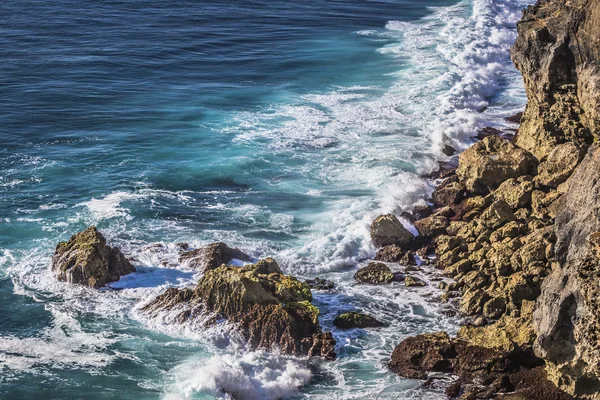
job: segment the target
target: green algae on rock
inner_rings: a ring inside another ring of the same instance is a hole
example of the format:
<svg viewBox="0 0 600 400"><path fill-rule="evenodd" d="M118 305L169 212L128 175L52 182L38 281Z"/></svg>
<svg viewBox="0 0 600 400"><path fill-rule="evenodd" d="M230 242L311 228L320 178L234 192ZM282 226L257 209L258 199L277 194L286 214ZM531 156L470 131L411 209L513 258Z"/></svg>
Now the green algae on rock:
<svg viewBox="0 0 600 400"><path fill-rule="evenodd" d="M52 258L52 269L58 280L71 283L87 285L93 288L99 288L104 286L108 283L118 281L121 276L134 272L136 270L119 249L106 245L106 238L93 226L72 236L69 241L59 243Z"/></svg>
<svg viewBox="0 0 600 400"><path fill-rule="evenodd" d="M198 319L209 325L214 324L219 319L224 319L237 326L252 348L279 349L283 354L318 356L328 359L335 358L334 346L335 342L330 332L322 332L318 319L319 309L312 304L312 296L309 286L293 277L284 275L275 260L268 258L254 264L241 267L223 265L215 269L207 270L194 289L169 289L144 308L145 312L155 315L163 311L172 311L176 313L175 320L181 322Z"/></svg>

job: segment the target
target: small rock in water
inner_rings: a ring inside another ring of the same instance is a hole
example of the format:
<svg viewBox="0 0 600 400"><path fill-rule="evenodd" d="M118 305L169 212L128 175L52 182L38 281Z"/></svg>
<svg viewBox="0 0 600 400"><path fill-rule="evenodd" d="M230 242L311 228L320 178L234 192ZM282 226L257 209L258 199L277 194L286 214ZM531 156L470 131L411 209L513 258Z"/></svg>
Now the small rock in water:
<svg viewBox="0 0 600 400"><path fill-rule="evenodd" d="M388 245L382 248L376 253L375 260L379 261L388 262L397 262L401 260L405 255L403 250L396 244L391 244L393 245Z"/></svg>
<svg viewBox="0 0 600 400"><path fill-rule="evenodd" d="M186 263L189 267L205 271L215 269L224 264L229 264L234 258L243 261L252 261L249 256L238 249L228 247L225 243L217 242L198 249L186 252L180 255L179 260L182 263Z"/></svg>
<svg viewBox="0 0 600 400"><path fill-rule="evenodd" d="M316 277L317 278L305 280L305 282L311 289L320 290L330 290L334 288L334 282L333 282L329 280Z"/></svg>
<svg viewBox="0 0 600 400"><path fill-rule="evenodd" d="M405 286L410 287L419 287L426 286L426 282L418 278L411 276L406 276L405 281L404 279L405 285Z"/></svg>
<svg viewBox="0 0 600 400"><path fill-rule="evenodd" d="M108 283L118 281L122 276L136 271L134 267L118 248L106 246L106 238L93 226L72 236L68 242L62 242L57 245L52 261L52 270L60 281L85 285L95 288L103 287Z"/></svg>
<svg viewBox="0 0 600 400"><path fill-rule="evenodd" d="M348 312L339 315L333 320L333 325L341 329L364 328L381 327L386 325L373 317L369 315L361 313L355 312Z"/></svg>
<svg viewBox="0 0 600 400"><path fill-rule="evenodd" d="M386 264L381 263L373 262L362 268L361 268L355 273L354 278L357 282L362 283L378 284L389 283L394 279L394 275Z"/></svg>
<svg viewBox="0 0 600 400"><path fill-rule="evenodd" d="M378 217L374 220L371 226L371 238L376 247L381 247L393 244L401 246L408 244L414 237L400 222L394 214L386 214Z"/></svg>

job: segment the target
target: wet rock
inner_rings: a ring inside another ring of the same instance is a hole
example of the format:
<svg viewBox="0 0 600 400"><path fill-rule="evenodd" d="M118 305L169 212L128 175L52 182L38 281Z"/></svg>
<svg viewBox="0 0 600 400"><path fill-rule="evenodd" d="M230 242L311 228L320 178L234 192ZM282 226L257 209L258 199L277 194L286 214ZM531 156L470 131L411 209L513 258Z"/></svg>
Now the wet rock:
<svg viewBox="0 0 600 400"><path fill-rule="evenodd" d="M417 265L417 263L414 255L412 252L408 252L399 260L399 264L408 267L413 267Z"/></svg>
<svg viewBox="0 0 600 400"><path fill-rule="evenodd" d="M121 276L134 272L135 269L118 248L106 246L106 238L93 226L72 236L69 241L59 243L52 258L52 270L58 280L71 283L87 285L93 288L99 288L104 286L108 283L118 281Z"/></svg>
<svg viewBox="0 0 600 400"><path fill-rule="evenodd" d="M565 143L555 147L549 154L547 159L538 166L538 174L534 181L539 185L552 188L556 188L562 183L566 181L571 175L585 154L582 148L574 143Z"/></svg>
<svg viewBox="0 0 600 400"><path fill-rule="evenodd" d="M413 207L412 215L413 214L415 220L421 219L427 217L431 215L433 211L430 206L426 205L417 205Z"/></svg>
<svg viewBox="0 0 600 400"><path fill-rule="evenodd" d="M449 182L451 183L439 185L432 194L432 201L435 206L438 207L448 206L460 203L466 196L467 192L461 183L457 182Z"/></svg>
<svg viewBox="0 0 600 400"><path fill-rule="evenodd" d="M318 290L330 290L334 288L334 282L333 282L329 280L316 277L317 278L305 280L305 282L311 289Z"/></svg>
<svg viewBox="0 0 600 400"><path fill-rule="evenodd" d="M456 150L451 146L446 144L442 150L442 153L449 157L455 154Z"/></svg>
<svg viewBox="0 0 600 400"><path fill-rule="evenodd" d="M371 238L375 246L380 247L395 244L400 246L404 246L411 242L414 236L402 225L395 215L391 214L387 214L378 217L374 220L371 226Z"/></svg>
<svg viewBox="0 0 600 400"><path fill-rule="evenodd" d="M228 247L225 243L217 242L204 247L181 254L179 258L180 263L185 263L187 266L204 271L214 269L224 264L228 264L234 259L246 262L252 261L250 257L238 249Z"/></svg>
<svg viewBox="0 0 600 400"><path fill-rule="evenodd" d="M520 123L521 119L523 115L523 112L520 112L512 116L505 118L506 121L513 123Z"/></svg>
<svg viewBox="0 0 600 400"><path fill-rule="evenodd" d="M366 328L372 328L386 326L384 324L373 317L369 315L361 313L355 312L347 312L337 316L334 320L333 325L341 329Z"/></svg>
<svg viewBox="0 0 600 400"><path fill-rule="evenodd" d="M504 181L511 178L516 178L522 175L534 175L537 165L537 161L531 153L519 148L508 140L495 136L490 136L470 147L459 156L459 165L456 174L469 192L485 194L496 189Z"/></svg>
<svg viewBox="0 0 600 400"><path fill-rule="evenodd" d="M394 279L394 275L391 271L388 266L382 263L372 262L365 267L361 268L355 273L354 278L358 283L378 284L389 283Z"/></svg>
<svg viewBox="0 0 600 400"><path fill-rule="evenodd" d="M153 316L168 310L175 313L174 320L178 322L193 320L204 325L214 325L222 318L233 324L247 340L250 348L279 349L283 354L319 356L329 359L335 358L334 346L335 341L329 332L322 332L318 319L319 311L312 303L312 295L309 286L290 276L283 275L277 263L272 259L265 259L254 264L241 267L223 265L215 269L207 270L194 289L169 289L144 308L143 311Z"/></svg>
<svg viewBox="0 0 600 400"><path fill-rule="evenodd" d="M446 332L436 332L407 338L397 346L392 353L391 360L388 365L390 370L401 376L412 379L426 379L429 372L451 372L453 365L452 359L456 357L456 353L453 344Z"/></svg>
<svg viewBox="0 0 600 400"><path fill-rule="evenodd" d="M375 259L376 261L391 262L397 262L401 260L405 253L399 246L395 244L391 244L383 247L376 253Z"/></svg>
<svg viewBox="0 0 600 400"><path fill-rule="evenodd" d="M407 277L406 275L404 282L406 287L421 287L426 286L426 282L416 277L408 275Z"/></svg>

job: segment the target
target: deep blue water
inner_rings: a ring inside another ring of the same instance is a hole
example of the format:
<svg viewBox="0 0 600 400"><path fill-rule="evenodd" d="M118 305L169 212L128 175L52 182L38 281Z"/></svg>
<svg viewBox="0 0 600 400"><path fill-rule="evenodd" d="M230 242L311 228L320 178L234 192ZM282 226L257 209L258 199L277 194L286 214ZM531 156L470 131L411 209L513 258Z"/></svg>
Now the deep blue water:
<svg viewBox="0 0 600 400"><path fill-rule="evenodd" d="M0 399L49 398L115 399L278 398L440 398L440 391L420 389L417 382L397 378L384 367L394 345L405 336L427 330L454 329L457 320L445 316L427 296L437 294L433 285L417 292L403 287L368 288L352 286L352 272L375 253L368 237L368 224L378 213L408 210L432 189L419 175L435 169L443 142L463 150L479 127L505 124L502 118L519 110L525 102L520 79L507 56L523 0L305 1L301 4L279 1L72 1L4 0L0 6L0 333ZM191 286L199 276L177 261L176 241L198 246L219 239L258 257L274 256L287 272L303 277L324 276L337 282L336 292L316 294L325 329L339 310L364 309L391 323L391 327L375 331L335 332L340 360L323 364L244 350L225 327L207 331L171 325L168 320L149 320L137 309L169 286ZM99 292L56 282L47 268L55 243L92 224L134 259L138 272Z"/></svg>

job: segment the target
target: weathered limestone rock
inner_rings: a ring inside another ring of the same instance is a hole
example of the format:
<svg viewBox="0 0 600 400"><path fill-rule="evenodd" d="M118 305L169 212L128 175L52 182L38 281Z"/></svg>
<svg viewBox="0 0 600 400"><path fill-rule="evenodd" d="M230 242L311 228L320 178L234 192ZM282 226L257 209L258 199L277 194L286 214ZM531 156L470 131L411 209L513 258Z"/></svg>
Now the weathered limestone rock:
<svg viewBox="0 0 600 400"><path fill-rule="evenodd" d="M600 84L599 64L600 58L598 27L600 13L597 2L578 0L568 2L556 0L545 0L527 8L518 27L519 34L511 52L514 63L523 75L528 101L516 139L516 144L530 151L540 160L544 159L556 145L566 142L572 142L582 146L590 144L593 136L597 136L600 128Z"/></svg>
<svg viewBox="0 0 600 400"><path fill-rule="evenodd" d="M600 147L594 145L574 172L569 189L565 196L564 207L556 219L556 256L559 264L545 280L542 285L542 290L534 316L534 327L538 336L535 348L537 354L546 360L550 379L566 391L583 399L600 399L600 314L600 262L595 251L594 234L600 230Z"/></svg>
<svg viewBox="0 0 600 400"><path fill-rule="evenodd" d="M145 312L155 315L165 310L182 310L177 313L176 321L183 322L189 320L205 321L208 325L216 323L218 319L225 319L237 326L252 348L278 349L285 354L319 356L329 359L335 358L334 346L335 342L330 332L323 333L318 321L319 309L311 304L312 296L309 286L293 277L283 275L277 263L272 259L265 259L254 264L238 267L223 265L217 268L206 271L194 289L169 289L144 308Z"/></svg>
<svg viewBox="0 0 600 400"><path fill-rule="evenodd" d="M380 247L395 244L402 246L407 245L414 237L400 222L394 214L387 214L378 217L374 220L371 226L371 238L375 246Z"/></svg>
<svg viewBox="0 0 600 400"><path fill-rule="evenodd" d="M453 344L446 332L437 332L408 338L396 346L392 354L391 360L388 365L392 371L401 376L413 379L426 379L429 372L451 372L453 363L449 360L456 357L456 353Z"/></svg>
<svg viewBox="0 0 600 400"><path fill-rule="evenodd" d="M385 326L384 324L373 317L369 315L361 313L355 312L347 312L337 316L334 320L333 325L341 329L366 328L373 328Z"/></svg>
<svg viewBox="0 0 600 400"><path fill-rule="evenodd" d="M449 225L449 221L446 217L435 215L416 221L414 225L420 235L427 238L443 234Z"/></svg>
<svg viewBox="0 0 600 400"><path fill-rule="evenodd" d="M516 178L522 175L534 175L537 164L534 156L527 151L519 148L509 141L500 137L490 136L481 141L476 143L460 155L457 173L459 180L465 184L467 190L473 193L485 194L496 189L504 181L511 178Z"/></svg>
<svg viewBox="0 0 600 400"><path fill-rule="evenodd" d="M406 275L404 282L406 287L419 287L426 286L426 282L416 277L408 275L407 277Z"/></svg>
<svg viewBox="0 0 600 400"><path fill-rule="evenodd" d="M489 207L482 213L480 219L484 225L491 229L496 229L508 222L517 220L510 206L503 200L497 200Z"/></svg>
<svg viewBox="0 0 600 400"><path fill-rule="evenodd" d="M68 242L62 242L57 245L52 261L52 270L60 281L85 285L95 288L103 287L108 283L118 281L121 276L134 272L135 269L118 248L106 246L106 238L93 226L72 236Z"/></svg>
<svg viewBox="0 0 600 400"><path fill-rule="evenodd" d="M372 262L365 267L361 268L355 273L354 278L358 283L378 284L389 283L394 279L394 275L391 271L388 266L382 263Z"/></svg>
<svg viewBox="0 0 600 400"><path fill-rule="evenodd" d="M552 188L556 188L562 183L566 181L571 175L583 157L584 155L582 148L574 143L569 142L557 146L551 151L546 160L539 165L538 170L538 174L534 181L539 185Z"/></svg>
<svg viewBox="0 0 600 400"><path fill-rule="evenodd" d="M250 257L238 249L233 249L227 246L225 243L217 242L204 247L181 254L179 258L179 261L186 264L190 267L205 271L216 268L224 264L227 264L234 259L247 262L252 260Z"/></svg>
<svg viewBox="0 0 600 400"><path fill-rule="evenodd" d="M496 200L503 200L514 210L527 206L531 200L531 193L535 187L532 181L526 177L520 177L516 179L512 178L505 181L493 192L493 195Z"/></svg>
<svg viewBox="0 0 600 400"><path fill-rule="evenodd" d="M395 244L391 244L386 246L382 248L376 253L375 260L379 261L388 262L396 262L400 261L405 254L403 250L399 246Z"/></svg>

